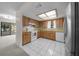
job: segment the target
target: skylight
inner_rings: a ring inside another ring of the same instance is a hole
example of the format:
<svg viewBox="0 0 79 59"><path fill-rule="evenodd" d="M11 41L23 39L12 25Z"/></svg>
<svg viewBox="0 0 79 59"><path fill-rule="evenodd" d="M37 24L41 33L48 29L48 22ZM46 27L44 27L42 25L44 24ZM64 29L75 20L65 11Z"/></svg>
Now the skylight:
<svg viewBox="0 0 79 59"><path fill-rule="evenodd" d="M47 17L48 16L51 16L56 15L56 10L54 10L52 11L46 12Z"/></svg>
<svg viewBox="0 0 79 59"><path fill-rule="evenodd" d="M48 17L44 14L38 15L40 18L44 18Z"/></svg>
<svg viewBox="0 0 79 59"><path fill-rule="evenodd" d="M44 19L51 19L56 18L57 14L56 16L56 10L53 10L51 11L38 15L39 18Z"/></svg>

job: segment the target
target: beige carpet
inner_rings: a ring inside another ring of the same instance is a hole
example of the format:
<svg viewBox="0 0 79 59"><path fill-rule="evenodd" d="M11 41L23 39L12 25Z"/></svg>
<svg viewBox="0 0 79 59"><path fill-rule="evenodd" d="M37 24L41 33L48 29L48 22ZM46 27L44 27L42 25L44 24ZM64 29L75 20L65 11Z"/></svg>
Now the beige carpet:
<svg viewBox="0 0 79 59"><path fill-rule="evenodd" d="M25 53L21 48L17 47L17 45L15 44L13 44L9 46L4 48L5 49L0 50L0 56L27 56L29 55Z"/></svg>
<svg viewBox="0 0 79 59"><path fill-rule="evenodd" d="M7 35L9 36L4 36L0 37L0 56L27 56L29 55L25 53L21 48L17 47L16 42L16 35Z"/></svg>

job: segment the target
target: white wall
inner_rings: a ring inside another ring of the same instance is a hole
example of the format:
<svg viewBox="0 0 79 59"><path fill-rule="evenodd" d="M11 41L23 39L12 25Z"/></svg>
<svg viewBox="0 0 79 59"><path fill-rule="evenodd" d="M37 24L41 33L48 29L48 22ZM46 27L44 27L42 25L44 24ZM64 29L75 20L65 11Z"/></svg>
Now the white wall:
<svg viewBox="0 0 79 59"><path fill-rule="evenodd" d="M16 19L8 19L0 18L0 22L5 22L16 23Z"/></svg>
<svg viewBox="0 0 79 59"><path fill-rule="evenodd" d="M65 45L66 55L69 55L67 56L71 55L71 19L72 21L71 16L71 3L69 3L66 9L66 15L67 19L65 20L67 20L67 24L65 25L67 25L66 32L65 41Z"/></svg>
<svg viewBox="0 0 79 59"><path fill-rule="evenodd" d="M16 12L16 41L18 46L22 46L22 16L21 12Z"/></svg>
<svg viewBox="0 0 79 59"><path fill-rule="evenodd" d="M28 5L26 3L22 5L20 9L16 12L16 38L17 46L21 47L22 45L22 29L23 31L22 23L22 19L23 13L25 9L25 5L26 6Z"/></svg>

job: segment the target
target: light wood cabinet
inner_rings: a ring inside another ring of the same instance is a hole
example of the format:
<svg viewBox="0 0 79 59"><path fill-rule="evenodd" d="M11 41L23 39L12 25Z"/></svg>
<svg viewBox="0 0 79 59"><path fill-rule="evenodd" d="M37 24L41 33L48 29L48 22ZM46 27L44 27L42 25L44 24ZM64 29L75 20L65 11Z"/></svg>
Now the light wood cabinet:
<svg viewBox="0 0 79 59"><path fill-rule="evenodd" d="M39 22L38 21L25 16L23 16L22 19L22 26L24 26L22 27L31 25L36 24L34 26L38 27L39 26ZM22 35L22 44L24 45L30 42L31 42L31 33L29 32L23 32ZM31 23L31 24L30 25L30 23Z"/></svg>
<svg viewBox="0 0 79 59"><path fill-rule="evenodd" d="M40 23L40 28L45 28L45 29L49 27L47 27L48 25L48 21L51 21L51 23L50 27L53 28L53 27L56 23L56 28L60 28L61 27L62 28L64 24L64 18L58 18L56 19L43 21L38 22ZM55 20L55 24L54 22Z"/></svg>
<svg viewBox="0 0 79 59"><path fill-rule="evenodd" d="M40 37L45 38L52 40L56 40L56 33L53 31L39 31L38 34L38 38L42 38Z"/></svg>
<svg viewBox="0 0 79 59"><path fill-rule="evenodd" d="M32 26L33 24L35 27L39 27L39 21L35 20L25 16L22 17L22 22L23 26L28 26L29 24L30 22Z"/></svg>
<svg viewBox="0 0 79 59"><path fill-rule="evenodd" d="M22 18L22 22L23 26L28 26L29 24L29 18L24 16Z"/></svg>
<svg viewBox="0 0 79 59"><path fill-rule="evenodd" d="M30 23L36 24L35 25L35 27L39 27L39 21L32 19L30 19Z"/></svg>
<svg viewBox="0 0 79 59"><path fill-rule="evenodd" d="M55 20L56 22L56 26L59 27L63 27L64 23L64 18L60 18Z"/></svg>
<svg viewBox="0 0 79 59"><path fill-rule="evenodd" d="M61 18L59 23L61 27L62 26L63 28L64 22L64 18Z"/></svg>
<svg viewBox="0 0 79 59"><path fill-rule="evenodd" d="M35 20L34 21L35 25L36 23L36 27L39 27L39 21Z"/></svg>
<svg viewBox="0 0 79 59"><path fill-rule="evenodd" d="M40 24L40 28L47 28L48 21L41 21L39 22Z"/></svg>
<svg viewBox="0 0 79 59"><path fill-rule="evenodd" d="M59 20L60 21L58 18L57 20L53 20L56 21L56 26L59 26L60 24Z"/></svg>
<svg viewBox="0 0 79 59"><path fill-rule="evenodd" d="M24 45L31 42L31 33L29 32L23 32L22 35L22 44Z"/></svg>

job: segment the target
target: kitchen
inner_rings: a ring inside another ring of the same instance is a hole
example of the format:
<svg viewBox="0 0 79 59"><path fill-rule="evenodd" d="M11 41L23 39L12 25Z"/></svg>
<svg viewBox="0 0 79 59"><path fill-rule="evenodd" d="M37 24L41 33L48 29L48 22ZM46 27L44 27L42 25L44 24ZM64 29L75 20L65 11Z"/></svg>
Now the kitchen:
<svg viewBox="0 0 79 59"><path fill-rule="evenodd" d="M32 6L31 3L27 3L28 7L29 6L28 8L25 3L22 8L22 9L17 12L17 31L16 35L17 41L17 45L22 48L25 52L31 56L54 56L52 55L56 56L58 55L58 56L62 55L61 56L65 55L65 39L64 35L65 29L64 31L65 21L65 15L66 9L68 5L68 3L60 2L62 3L53 3L55 2L50 3L46 3L42 2L44 3L32 3ZM54 6L55 4L55 8Z"/></svg>
<svg viewBox="0 0 79 59"><path fill-rule="evenodd" d="M20 2L22 3L18 2L11 2L5 3L1 2L0 5L1 10L0 12L4 12L0 14L0 22L1 20L0 25L0 31L1 29L0 34L1 32L0 37L0 55L24 55L29 56L27 55L32 56L65 56L78 55L78 49L79 51L78 44L79 39L75 37L78 37L78 31L75 26L77 26L78 22L78 13L77 13L78 11L78 3L76 2ZM11 13L9 14L8 14L10 11L11 9ZM7 11L8 8L8 13ZM73 11L76 10L77 10L77 11ZM76 20L76 25L75 23ZM77 35L74 35L75 34Z"/></svg>
<svg viewBox="0 0 79 59"><path fill-rule="evenodd" d="M47 39L47 40L59 42L64 44L64 18L63 17L54 19L52 20L51 18L50 20L38 21L28 17L24 16L23 16L22 20L23 24L22 22L23 26L22 24L23 28L22 37L22 44L23 46L27 46L27 44L31 44L31 43L36 41L39 40ZM53 54L48 54L51 55ZM53 26L52 27L52 25L53 25ZM26 50L27 50L27 49L26 48ZM32 53L32 55L33 55L33 54ZM44 54L43 53L43 55L44 55Z"/></svg>
<svg viewBox="0 0 79 59"><path fill-rule="evenodd" d="M33 20L27 17L23 16L23 21L22 19L23 23L23 29L24 27L23 34L23 42L22 40L23 44L23 45L28 43L29 42L33 41L34 39L43 38L47 38L53 40L57 40L56 38L59 38L59 36L61 40L59 40L58 41L62 42L63 41L64 43L64 18L59 18L52 21L52 20L48 21L50 20L40 21L34 20ZM48 22L50 22L51 21L51 22L54 27L56 23L56 28L51 28L51 25L48 24ZM53 22L56 21L56 22L54 25ZM49 25L50 27L50 28L46 27ZM63 37L60 37L61 35ZM58 26L58 27L57 28L57 26ZM34 37L34 38L33 39L33 37ZM27 39L27 40L26 41L26 39Z"/></svg>

